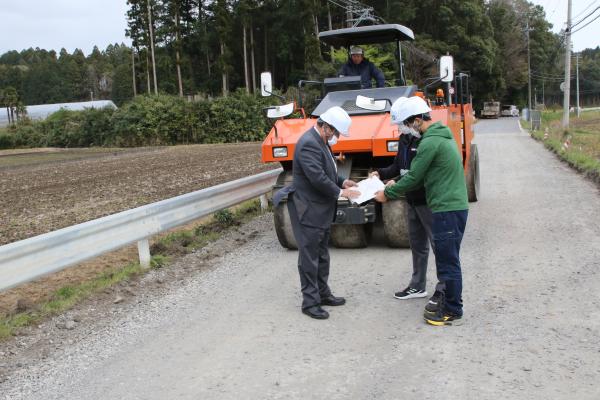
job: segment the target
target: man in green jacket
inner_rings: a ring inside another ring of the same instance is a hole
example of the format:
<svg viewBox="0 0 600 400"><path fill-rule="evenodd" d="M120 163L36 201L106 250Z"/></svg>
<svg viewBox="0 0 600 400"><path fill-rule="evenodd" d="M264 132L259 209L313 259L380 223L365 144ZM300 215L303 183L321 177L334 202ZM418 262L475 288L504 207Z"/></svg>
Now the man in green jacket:
<svg viewBox="0 0 600 400"><path fill-rule="evenodd" d="M426 322L435 326L458 325L462 322L463 309L462 302L462 276L459 254L468 214L468 201L462 160L450 129L439 122L432 122L429 113L431 109L421 97L411 97L391 116L392 120L401 122L423 135L415 157L411 164L409 172L396 183L377 193L375 200L382 202L392 199L396 199L406 192L417 189L421 186L425 187L427 203L433 214L432 231L438 277L445 285L444 295L436 308L426 307L424 315Z"/></svg>

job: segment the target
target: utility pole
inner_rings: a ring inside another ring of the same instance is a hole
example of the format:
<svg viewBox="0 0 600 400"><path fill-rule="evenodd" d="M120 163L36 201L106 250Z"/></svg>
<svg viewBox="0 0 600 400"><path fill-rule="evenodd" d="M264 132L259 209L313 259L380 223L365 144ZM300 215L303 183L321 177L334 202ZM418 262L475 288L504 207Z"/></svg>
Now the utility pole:
<svg viewBox="0 0 600 400"><path fill-rule="evenodd" d="M542 79L542 104L544 105L544 109L546 109L545 106L545 81L546 80Z"/></svg>
<svg viewBox="0 0 600 400"><path fill-rule="evenodd" d="M532 107L531 90L531 73L530 50L530 35L529 20L527 19L526 31L527 39L527 49L528 71L528 115L530 122L532 121L531 116Z"/></svg>
<svg viewBox="0 0 600 400"><path fill-rule="evenodd" d="M576 53L576 108L576 115L579 119L580 113L579 92L579 61L578 63L579 57L579 53Z"/></svg>
<svg viewBox="0 0 600 400"><path fill-rule="evenodd" d="M569 119L570 97L570 75L571 41L571 26L572 0L568 0L568 14L567 24L565 32L566 37L565 44L565 76L564 87L563 110L563 117L562 124L563 128L569 128Z"/></svg>

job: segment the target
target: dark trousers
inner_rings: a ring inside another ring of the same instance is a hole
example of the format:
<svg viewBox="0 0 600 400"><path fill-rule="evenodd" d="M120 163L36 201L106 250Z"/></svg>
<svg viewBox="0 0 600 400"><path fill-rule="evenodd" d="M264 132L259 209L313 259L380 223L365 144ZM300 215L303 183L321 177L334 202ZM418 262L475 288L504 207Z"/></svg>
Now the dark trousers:
<svg viewBox="0 0 600 400"><path fill-rule="evenodd" d="M408 229L410 245L413 263L413 272L409 287L421 290L425 290L429 251L429 243L431 242L435 254L434 244L432 234L432 213L427 205L413 205L407 202L406 214ZM438 282L435 288L436 291L444 292L444 286L438 276Z"/></svg>
<svg viewBox="0 0 600 400"><path fill-rule="evenodd" d="M303 298L302 309L304 309L321 304L321 297L327 297L331 295L331 291L327 283L329 274L330 264L328 245L330 234L330 229L323 229L302 225L299 220L293 200L293 196L290 196L287 203L292 227L295 238L298 245L298 269L300 277L301 289Z"/></svg>
<svg viewBox="0 0 600 400"><path fill-rule="evenodd" d="M465 229L468 214L468 210L463 210L459 211L439 212L433 212L433 218L432 231L434 243L434 251L438 276L441 281L445 284L445 299L443 305L443 311L452 314L462 316L463 311L462 298L462 276L460 260L459 256L461 243Z"/></svg>

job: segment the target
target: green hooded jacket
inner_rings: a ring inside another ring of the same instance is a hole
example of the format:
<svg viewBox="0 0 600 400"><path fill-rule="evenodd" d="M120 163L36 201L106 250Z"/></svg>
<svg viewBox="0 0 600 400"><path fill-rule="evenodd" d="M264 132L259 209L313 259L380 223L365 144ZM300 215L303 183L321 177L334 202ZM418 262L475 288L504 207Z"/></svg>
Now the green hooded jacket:
<svg viewBox="0 0 600 400"><path fill-rule="evenodd" d="M396 199L408 191L424 186L426 191L427 204L433 212L455 211L468 209L468 201L462 160L455 141L449 128L439 122L435 122L424 133L419 145L416 155L411 164L409 172L396 183L385 189L385 196L390 199Z"/></svg>

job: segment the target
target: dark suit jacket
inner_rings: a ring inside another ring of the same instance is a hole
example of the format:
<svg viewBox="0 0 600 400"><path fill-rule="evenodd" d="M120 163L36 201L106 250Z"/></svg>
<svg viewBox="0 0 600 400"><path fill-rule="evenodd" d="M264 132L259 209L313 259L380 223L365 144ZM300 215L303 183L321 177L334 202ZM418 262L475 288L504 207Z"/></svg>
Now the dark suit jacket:
<svg viewBox="0 0 600 400"><path fill-rule="evenodd" d="M295 147L293 165L293 183L279 191L274 199L275 206L283 196L291 194L300 223L304 225L325 229L329 228L334 219L338 198L344 179L338 177L336 169L330 148L323 141L314 127L301 136Z"/></svg>

